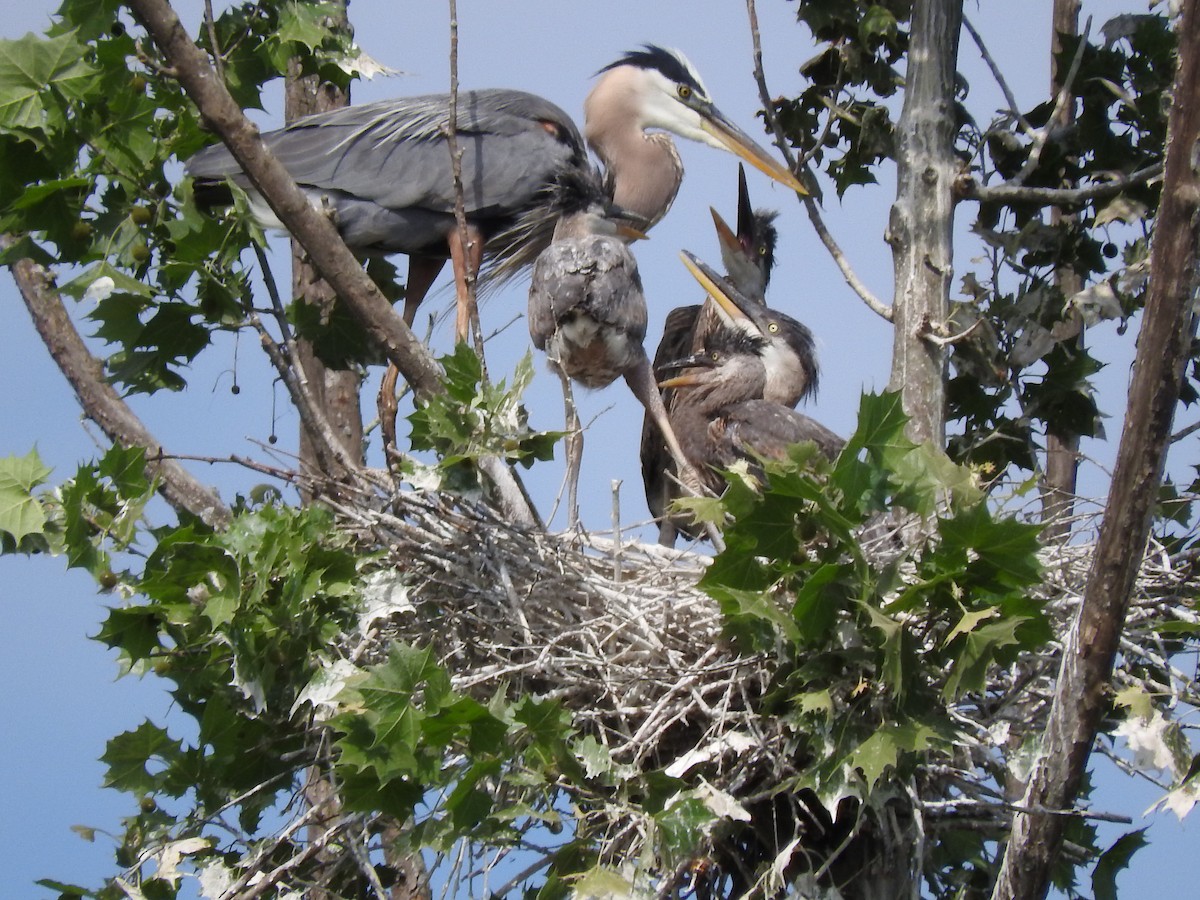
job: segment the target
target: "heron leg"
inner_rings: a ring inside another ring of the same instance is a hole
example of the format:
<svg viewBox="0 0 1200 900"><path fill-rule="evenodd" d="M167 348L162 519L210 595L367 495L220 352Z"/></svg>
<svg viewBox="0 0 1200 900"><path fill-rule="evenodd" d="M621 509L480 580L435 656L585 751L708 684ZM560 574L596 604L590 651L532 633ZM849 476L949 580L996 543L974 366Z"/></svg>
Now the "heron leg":
<svg viewBox="0 0 1200 900"><path fill-rule="evenodd" d="M411 328L417 309L446 262L442 259L412 256L409 260L409 267L405 296L404 321ZM382 379L377 399L377 407L385 457L385 461L390 461L392 449L396 447L396 423L398 408L396 390L400 372L394 363L390 363Z"/></svg>
<svg viewBox="0 0 1200 900"><path fill-rule="evenodd" d="M578 480L582 462L583 440L581 424L574 401L570 377L556 364L552 366L561 380L564 402L566 437L566 477L568 512L568 528L573 530L578 528L580 519L578 503Z"/></svg>
<svg viewBox="0 0 1200 900"><path fill-rule="evenodd" d="M481 266L483 253L483 238L478 228L468 224L465 245L461 230L457 228L453 229L448 236L448 241L455 279L457 304L456 337L460 342L468 339L471 322L479 322L474 290L468 286L475 283Z"/></svg>
<svg viewBox="0 0 1200 900"><path fill-rule="evenodd" d="M635 396L643 406L659 429L675 463L680 482L692 494L698 496L702 495L702 482L697 472L683 452L675 435L663 402L648 358L643 354L635 364L623 373L626 381Z"/></svg>

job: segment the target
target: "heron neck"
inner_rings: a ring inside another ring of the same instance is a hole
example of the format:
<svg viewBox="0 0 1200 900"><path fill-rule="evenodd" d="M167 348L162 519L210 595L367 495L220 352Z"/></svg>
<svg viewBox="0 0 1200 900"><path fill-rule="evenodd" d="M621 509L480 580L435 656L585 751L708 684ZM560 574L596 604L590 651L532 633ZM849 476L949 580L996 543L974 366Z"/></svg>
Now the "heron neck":
<svg viewBox="0 0 1200 900"><path fill-rule="evenodd" d="M614 200L618 205L647 218L653 225L665 215L675 198L682 179L683 167L671 136L661 132L647 133L625 104L616 100L612 82L597 86L586 105L585 133L589 144L605 166L614 188Z"/></svg>

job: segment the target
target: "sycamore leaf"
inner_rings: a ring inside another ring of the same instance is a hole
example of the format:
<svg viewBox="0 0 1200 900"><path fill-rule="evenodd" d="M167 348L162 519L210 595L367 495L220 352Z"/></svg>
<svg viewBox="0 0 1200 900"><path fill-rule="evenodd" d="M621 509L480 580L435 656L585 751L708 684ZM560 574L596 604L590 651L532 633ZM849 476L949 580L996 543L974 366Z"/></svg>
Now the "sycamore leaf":
<svg viewBox="0 0 1200 900"><path fill-rule="evenodd" d="M36 450L32 450L22 458L12 455L0 459L0 531L9 534L17 547L27 535L42 533L46 523L45 513L39 501L33 496L32 491L49 476L50 471L41 461Z"/></svg>
<svg viewBox="0 0 1200 900"><path fill-rule="evenodd" d="M1095 900L1117 900L1116 876L1121 871L1127 868L1134 853L1148 844L1145 837L1146 827L1122 835L1102 854L1096 864L1092 877L1092 887Z"/></svg>
<svg viewBox="0 0 1200 900"><path fill-rule="evenodd" d="M998 611L994 606L979 610L965 612L959 621L944 639L943 645L949 645L958 635L970 633L983 621L996 615Z"/></svg>
<svg viewBox="0 0 1200 900"><path fill-rule="evenodd" d="M103 783L107 787L112 787L139 795L150 793L159 786L162 777L150 773L146 765L153 759L163 760L176 758L180 751L179 743L171 739L165 730L147 721L134 730L126 732L110 740L101 759L108 767Z"/></svg>
<svg viewBox="0 0 1200 900"><path fill-rule="evenodd" d="M1114 703L1129 710L1131 715L1146 720L1150 719L1154 711L1151 695L1142 686L1134 685L1117 692L1114 698Z"/></svg>
<svg viewBox="0 0 1200 900"><path fill-rule="evenodd" d="M611 900L611 898L627 898L632 896L633 884L613 870L600 867L596 867L584 873L575 883L572 897L576 900Z"/></svg>
<svg viewBox="0 0 1200 900"><path fill-rule="evenodd" d="M911 723L903 725L882 727L859 745L851 754L849 759L850 765L861 770L867 785L874 786L888 768L896 768L901 761L901 754L921 752L928 748L936 736L935 732L927 726L919 723Z"/></svg>
<svg viewBox="0 0 1200 900"><path fill-rule="evenodd" d="M97 72L86 61L86 53L74 34L67 33L46 40L29 33L19 40L0 40L0 129L40 129L46 121L47 111L41 95L50 86L70 98L79 98L85 95Z"/></svg>

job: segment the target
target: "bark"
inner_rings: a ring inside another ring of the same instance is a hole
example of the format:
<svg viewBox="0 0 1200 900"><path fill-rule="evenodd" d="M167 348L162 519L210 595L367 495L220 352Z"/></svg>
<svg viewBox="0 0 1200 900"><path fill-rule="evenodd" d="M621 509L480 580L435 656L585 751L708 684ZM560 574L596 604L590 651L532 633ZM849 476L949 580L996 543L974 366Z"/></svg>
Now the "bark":
<svg viewBox="0 0 1200 900"><path fill-rule="evenodd" d="M282 165L265 149L256 127L248 121L214 72L205 54L195 45L166 0L129 0L129 7L144 26L185 90L206 120L222 138L245 173L308 254L318 272L327 281L367 333L389 360L395 363L420 398L443 392L440 367L371 281L327 217L312 208ZM537 527L538 521L512 472L500 459L488 457L479 464L496 489L500 508L513 522L524 527Z"/></svg>
<svg viewBox="0 0 1200 900"><path fill-rule="evenodd" d="M1071 531L1070 518L1073 512L1079 459L1080 435L1062 429L1053 422L1047 422L1045 469L1041 486L1042 499L1043 537L1047 542L1064 539ZM1070 92L1071 86L1065 83L1066 73L1059 71L1057 58L1062 48L1061 35L1078 35L1080 0L1055 0L1052 17L1052 37L1051 92L1055 96L1064 91ZM1074 296L1082 287L1082 280L1074 269L1064 267L1056 270L1055 279L1064 299ZM1082 318L1078 310L1071 308L1067 314L1073 327L1078 333L1073 342L1077 350L1082 351L1085 345ZM1061 126L1069 125L1074 119L1074 104L1068 94L1057 123ZM1075 215L1056 207L1051 210L1050 220L1052 225L1071 224ZM1063 182L1062 187L1071 188L1074 184Z"/></svg>
<svg viewBox="0 0 1200 900"><path fill-rule="evenodd" d="M140 447L146 452L148 474L159 479L158 491L174 509L196 516L214 527L223 527L231 520L231 512L212 488L200 482L174 460L163 459L163 447L105 378L102 362L90 353L67 311L49 273L40 265L27 258L11 264L12 274L37 330L55 362L73 388L86 417L93 421L109 439L123 447ZM0 247L6 248L14 242L10 236L0 234Z"/></svg>
<svg viewBox="0 0 1200 900"><path fill-rule="evenodd" d="M1178 29L1180 48L1169 120L1163 193L1151 253L1151 276L1120 446L1108 500L1078 620L1067 640L1056 691L1043 740L1042 756L1032 774L1022 804L1028 810L1068 810L1074 804L1102 716L1109 707L1108 687L1133 584L1143 558L1155 498L1162 479L1173 416L1195 326L1192 307L1196 299L1198 247L1200 243L1200 182L1192 162L1200 127L1200 0L1185 0ZM994 900L1040 898L1046 894L1051 866L1061 847L1065 816L1030 812L1016 815L993 895Z"/></svg>
<svg viewBox="0 0 1200 900"><path fill-rule="evenodd" d="M364 464L362 415L359 394L361 378L356 370L328 368L315 354L309 342L301 340L298 364L304 371L306 379L325 418L345 450L359 467ZM299 63L293 61L290 67L285 93L285 120L289 122L297 118L346 106L350 101L349 90L320 80L316 75L301 75ZM292 280L294 300L314 306L325 312L331 310L337 296L315 270L300 244L292 239ZM311 465L315 458L312 435L302 417L300 431L300 456L302 464ZM345 0L335 4L338 28L349 31ZM325 474L339 480L347 473L330 472Z"/></svg>
<svg viewBox="0 0 1200 900"><path fill-rule="evenodd" d="M945 347L925 339L933 327L944 323L948 314L952 266L952 231L955 181L958 165L952 149L958 123L954 92L963 0L920 0L914 4L904 103L897 130L897 199L891 210L887 239L893 250L896 294L892 312L895 331L890 389L900 391L904 410L910 418L908 436L917 441L931 441L940 448L945 443Z"/></svg>

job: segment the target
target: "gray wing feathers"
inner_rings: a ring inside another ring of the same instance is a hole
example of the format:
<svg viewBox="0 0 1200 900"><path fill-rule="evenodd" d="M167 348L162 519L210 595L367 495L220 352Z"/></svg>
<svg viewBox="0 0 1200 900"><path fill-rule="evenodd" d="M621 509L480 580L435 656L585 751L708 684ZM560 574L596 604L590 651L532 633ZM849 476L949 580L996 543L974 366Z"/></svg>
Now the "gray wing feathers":
<svg viewBox="0 0 1200 900"><path fill-rule="evenodd" d="M825 456L832 457L839 453L845 442L833 432L812 418L780 404L762 400L753 400L741 403L730 412L727 422L727 436L739 455L757 455L779 457L785 452L786 446L803 441L814 441Z"/></svg>
<svg viewBox="0 0 1200 900"><path fill-rule="evenodd" d="M376 102L311 116L264 136L264 140L300 185L371 201L392 209L417 207L439 212L452 212L454 201L451 162L444 131L448 118L448 95L439 94ZM509 213L547 182L549 176L582 154L582 141L571 119L558 107L535 95L511 90L464 91L459 97L457 122L467 213ZM186 166L193 177L213 179L240 174L236 162L221 144L195 154Z"/></svg>

